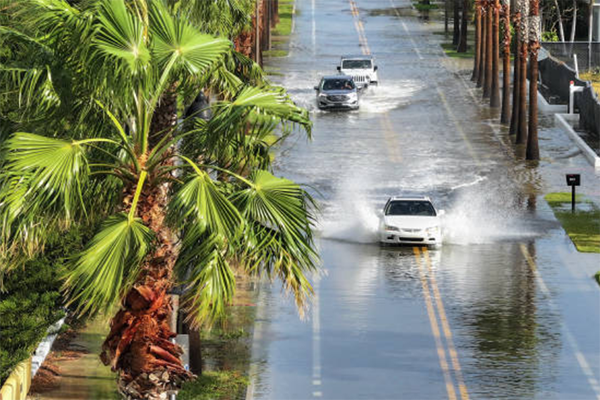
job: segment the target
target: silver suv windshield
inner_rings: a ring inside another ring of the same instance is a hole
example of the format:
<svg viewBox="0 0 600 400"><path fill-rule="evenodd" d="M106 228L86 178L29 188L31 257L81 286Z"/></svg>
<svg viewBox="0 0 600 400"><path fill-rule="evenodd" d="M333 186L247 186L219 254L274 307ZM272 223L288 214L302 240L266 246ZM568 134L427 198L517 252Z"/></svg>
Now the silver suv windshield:
<svg viewBox="0 0 600 400"><path fill-rule="evenodd" d="M342 63L342 69L370 69L372 64L371 65L371 60L344 60Z"/></svg>
<svg viewBox="0 0 600 400"><path fill-rule="evenodd" d="M353 81L348 79L328 79L323 81L322 90L350 90L355 89L355 85Z"/></svg>
<svg viewBox="0 0 600 400"><path fill-rule="evenodd" d="M385 212L385 215L400 216L436 216L435 209L429 201L407 200L400 200L396 201L392 201L387 204Z"/></svg>

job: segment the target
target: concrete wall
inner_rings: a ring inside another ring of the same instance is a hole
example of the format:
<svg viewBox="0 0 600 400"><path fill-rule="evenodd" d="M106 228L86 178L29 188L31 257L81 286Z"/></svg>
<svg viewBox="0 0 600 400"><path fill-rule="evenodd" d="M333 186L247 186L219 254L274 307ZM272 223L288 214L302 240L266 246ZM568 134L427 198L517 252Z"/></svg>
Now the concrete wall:
<svg viewBox="0 0 600 400"><path fill-rule="evenodd" d="M32 376L31 371L31 358L19 364L8 378L0 390L0 400L26 400L27 394L31 385L31 380Z"/></svg>

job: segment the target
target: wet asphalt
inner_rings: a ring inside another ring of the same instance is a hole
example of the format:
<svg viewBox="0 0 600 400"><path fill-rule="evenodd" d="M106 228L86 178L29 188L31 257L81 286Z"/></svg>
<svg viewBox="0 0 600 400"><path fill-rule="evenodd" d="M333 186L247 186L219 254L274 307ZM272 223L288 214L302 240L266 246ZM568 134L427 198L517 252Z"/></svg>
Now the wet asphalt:
<svg viewBox="0 0 600 400"><path fill-rule="evenodd" d="M541 162L533 164L524 162L502 126L497 123L498 111L487 108L469 79L468 63L447 59L439 47L442 25L419 17L405 0L298 0L290 57L269 60L269 68L281 74L273 79L288 89L296 102L312 111L314 141L299 137L279 150L276 172L306 185L322 205L318 244L324 274L314 278L315 298L304 320L300 319L291 299L276 286L264 285L260 291L252 350L251 383L246 398L259 399L600 399L600 290L591 277L600 267L600 255L578 253L552 214L542 195L565 190L564 173L582 173L582 193L600 204L600 178L564 132L554 125L553 115L542 113L540 120ZM446 214L444 221L444 244L440 249L380 247L376 242L377 214L389 196L401 194L428 195ZM380 86L369 88L361 99L361 110L351 112L323 112L316 109L313 88L320 76L334 73L341 54L373 53L379 66Z"/></svg>

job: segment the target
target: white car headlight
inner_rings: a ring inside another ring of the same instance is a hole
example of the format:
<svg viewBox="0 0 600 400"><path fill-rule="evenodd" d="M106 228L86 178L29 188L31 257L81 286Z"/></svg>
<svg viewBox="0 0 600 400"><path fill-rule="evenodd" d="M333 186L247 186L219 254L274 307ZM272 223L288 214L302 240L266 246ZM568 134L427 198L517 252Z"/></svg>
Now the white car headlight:
<svg viewBox="0 0 600 400"><path fill-rule="evenodd" d="M390 231L399 231L399 228L394 226L389 225L385 225L384 228L385 230Z"/></svg>
<svg viewBox="0 0 600 400"><path fill-rule="evenodd" d="M350 93L349 96L350 99L356 99L357 97L357 93L353 92L354 93Z"/></svg>
<svg viewBox="0 0 600 400"><path fill-rule="evenodd" d="M440 230L439 226L435 226L426 229L426 233L429 235L434 235L439 234Z"/></svg>

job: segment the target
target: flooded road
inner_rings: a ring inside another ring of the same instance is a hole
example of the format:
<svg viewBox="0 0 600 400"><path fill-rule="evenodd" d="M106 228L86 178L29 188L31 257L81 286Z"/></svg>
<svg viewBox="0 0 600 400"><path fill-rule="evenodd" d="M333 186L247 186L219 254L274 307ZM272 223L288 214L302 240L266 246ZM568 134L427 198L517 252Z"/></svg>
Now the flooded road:
<svg viewBox="0 0 600 400"><path fill-rule="evenodd" d="M292 302L276 287L265 286L261 291L254 340L249 399L600 399L600 291L590 276L600 268L599 254L578 254L542 197L547 192L564 191L564 173L582 173L582 193L600 203L600 179L565 133L554 127L553 116L541 114L540 127L541 163L535 164L521 162L504 128L496 123L499 112L482 105L479 93L469 81L468 65L446 58L439 47L441 36L433 33L440 25L426 23L408 10L410 3L398 0L296 0L297 12L289 57L269 61L283 75L274 80L286 87L296 102L312 111L314 140L308 144L302 138L280 150L276 172L309 186L322 205L319 247L325 274L314 278L315 298L307 319L301 322ZM443 248L382 248L377 244L378 212L393 195L428 195L439 209L445 209ZM359 111L342 113L317 111L313 88L321 76L333 74L342 54L374 54L379 68L380 84L364 93Z"/></svg>

